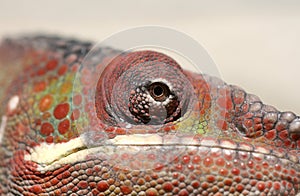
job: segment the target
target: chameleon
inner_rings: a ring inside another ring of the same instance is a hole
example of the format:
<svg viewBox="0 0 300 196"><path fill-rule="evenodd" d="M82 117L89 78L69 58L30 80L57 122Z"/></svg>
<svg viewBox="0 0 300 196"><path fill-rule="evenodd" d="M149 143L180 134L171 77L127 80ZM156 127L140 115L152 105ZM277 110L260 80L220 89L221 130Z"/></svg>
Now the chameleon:
<svg viewBox="0 0 300 196"><path fill-rule="evenodd" d="M39 35L35 36L3 39L0 46L0 98L1 102L0 113L0 195L7 195L144 195L148 196L163 195L177 195L181 196L194 195L210 196L231 195L300 195L300 117L289 111L279 112L275 107L265 104L256 96L235 85L228 84L216 77L187 70L174 59L167 54L153 50L136 50L123 52L107 47L99 48L92 58L86 59L93 47L93 43L55 36Z"/></svg>

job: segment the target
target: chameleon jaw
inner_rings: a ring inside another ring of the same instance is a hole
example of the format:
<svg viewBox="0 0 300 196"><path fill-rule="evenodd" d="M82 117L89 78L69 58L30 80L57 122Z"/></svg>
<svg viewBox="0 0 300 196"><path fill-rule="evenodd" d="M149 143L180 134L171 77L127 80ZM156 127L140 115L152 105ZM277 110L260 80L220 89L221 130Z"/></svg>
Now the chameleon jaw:
<svg viewBox="0 0 300 196"><path fill-rule="evenodd" d="M119 135L105 143L96 147L87 147L84 141L85 140L84 136L69 140L68 142L55 144L53 143L49 144L44 142L37 146L29 150L31 154L27 154L23 157L25 161L30 161L34 162L38 164L38 171L44 173L47 171L59 168L62 165L67 164L71 164L77 162L84 161L86 157L90 155L99 153L99 151L103 152L109 155L114 153L112 147L121 146L132 146L132 148L127 148L128 152L135 151L134 148L138 148L138 146L154 146L169 145L167 146L177 145L181 144L196 145L197 142L190 137L186 138L179 138L175 136L167 137L162 137L158 135L154 134L136 134L132 135Z"/></svg>
<svg viewBox="0 0 300 196"><path fill-rule="evenodd" d="M262 158L265 156L269 156L275 158L293 162L297 165L299 162L297 154L287 153L280 151L271 150L263 146L254 148L252 144L242 143L238 144L228 140L218 140L212 137L204 137L199 140L189 136L183 137L179 137L175 135L168 135L162 136L155 134L134 134L132 135L119 135L114 138L109 140L104 144L93 147L88 147L85 143L82 135L65 143L53 144L42 143L38 146L35 147L30 150L30 154L24 155L24 160L33 162L38 165L37 170L42 173L60 168L62 165L71 164L78 162L84 162L90 157L101 160L108 160L113 161L114 157L118 152L127 154L138 154L144 151L148 151L160 149L162 153L164 148L173 153L174 157L178 153L183 153L187 149L201 149L199 148L208 149L222 149L224 152L229 154L233 151L237 151L243 153L252 153L252 156L256 156ZM177 152L176 151L180 148L182 149ZM122 160L118 163L122 164Z"/></svg>

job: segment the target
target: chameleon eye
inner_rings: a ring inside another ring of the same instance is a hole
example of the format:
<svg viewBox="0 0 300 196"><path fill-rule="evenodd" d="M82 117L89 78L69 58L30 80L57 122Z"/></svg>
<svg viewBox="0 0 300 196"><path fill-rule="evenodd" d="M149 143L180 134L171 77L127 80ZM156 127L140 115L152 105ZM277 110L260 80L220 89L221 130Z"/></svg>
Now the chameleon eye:
<svg viewBox="0 0 300 196"><path fill-rule="evenodd" d="M117 56L114 60L112 60L104 71L98 82L96 94L97 117L102 121L114 123L127 123L137 125L147 124L148 125L162 125L169 122L175 121L184 115L188 110L189 105L194 101L188 97L194 92L189 80L175 60L164 54L152 51L135 51ZM103 85L108 83L111 85L104 87Z"/></svg>
<svg viewBox="0 0 300 196"><path fill-rule="evenodd" d="M176 120L181 117L181 112L185 112L187 108L181 108L181 102L175 92L171 91L169 86L162 82L154 82L149 84L135 90L131 91L128 106L131 113L133 117L133 120L137 123L141 122L145 124L161 124Z"/></svg>
<svg viewBox="0 0 300 196"><path fill-rule="evenodd" d="M73 89L74 95L82 93L82 100L80 105L72 104L72 110L80 111L80 117L75 122L78 132L91 134L98 142L102 142L106 139L121 134L160 132L175 130L175 126L179 126L186 132L191 133L200 132L208 127L210 116L214 114L215 107L211 109L210 100L211 94L205 77L196 73L211 73L218 75L214 63L205 50L199 45L195 45L194 41L185 35L168 29L151 27L133 30L130 34L117 34L95 45L84 58L78 70ZM192 121L203 122L200 126L190 126ZM154 35L162 35L160 40ZM91 137L87 138L87 143L91 142ZM146 29L149 36L144 35ZM142 40L136 39L143 36ZM179 127L175 132L180 132ZM97 137L93 135L97 132ZM132 37L134 40L129 41Z"/></svg>
<svg viewBox="0 0 300 196"><path fill-rule="evenodd" d="M149 86L149 90L150 94L155 101L159 101L162 102L166 100L169 96L170 94L170 90L169 88L166 84L158 82L156 82L154 83Z"/></svg>

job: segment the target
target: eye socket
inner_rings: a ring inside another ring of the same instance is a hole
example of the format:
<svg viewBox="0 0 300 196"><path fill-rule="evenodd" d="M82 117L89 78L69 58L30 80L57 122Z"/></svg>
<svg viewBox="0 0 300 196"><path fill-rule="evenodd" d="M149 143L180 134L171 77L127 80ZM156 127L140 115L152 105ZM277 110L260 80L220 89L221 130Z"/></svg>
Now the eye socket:
<svg viewBox="0 0 300 196"><path fill-rule="evenodd" d="M169 87L165 84L160 82L154 82L156 83L152 83L149 87L149 90L150 94L155 101L159 101L162 102L166 100L169 96L170 95L170 91Z"/></svg>
<svg viewBox="0 0 300 196"><path fill-rule="evenodd" d="M176 61L163 54L152 51L138 51L123 54L115 58L108 65L99 79L97 85L95 101L97 116L101 121L115 125L118 123L126 123L134 125L140 125L144 124L151 125L162 125L167 123L176 121L183 116L192 105L190 96L194 91L187 74L186 76L183 71Z"/></svg>

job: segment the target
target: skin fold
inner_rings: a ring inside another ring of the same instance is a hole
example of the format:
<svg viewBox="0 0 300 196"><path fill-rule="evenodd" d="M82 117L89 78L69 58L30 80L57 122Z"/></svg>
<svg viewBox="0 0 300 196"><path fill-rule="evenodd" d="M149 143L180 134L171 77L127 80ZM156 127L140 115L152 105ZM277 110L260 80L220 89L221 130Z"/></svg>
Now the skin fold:
<svg viewBox="0 0 300 196"><path fill-rule="evenodd" d="M51 36L37 36L3 40L0 46L0 98L1 102L0 113L0 195L7 195L181 195L300 195L300 117L292 112L280 112L274 107L262 103L258 97L247 93L239 87L227 84L218 78L186 70L173 59L165 54L150 50L122 52L109 48L101 48L93 49L94 55L88 55L93 46L92 43Z"/></svg>

